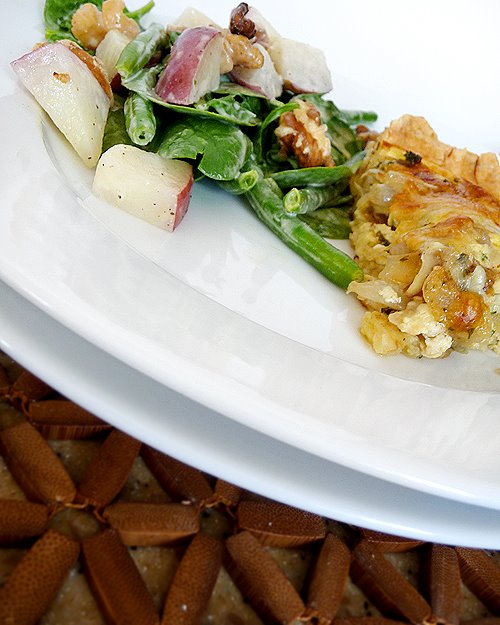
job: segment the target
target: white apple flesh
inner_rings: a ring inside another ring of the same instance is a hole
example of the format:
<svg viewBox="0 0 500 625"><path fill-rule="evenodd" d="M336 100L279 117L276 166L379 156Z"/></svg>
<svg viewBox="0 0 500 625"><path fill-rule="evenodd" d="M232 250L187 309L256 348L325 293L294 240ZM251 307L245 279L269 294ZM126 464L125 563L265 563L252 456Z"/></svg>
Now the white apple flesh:
<svg viewBox="0 0 500 625"><path fill-rule="evenodd" d="M173 45L170 58L158 81L155 91L159 97L168 103L174 104L189 105L196 102L207 93L218 88L220 81L220 63L223 45L223 35L216 29L209 27L193 27L183 31Z"/></svg>
<svg viewBox="0 0 500 625"><path fill-rule="evenodd" d="M256 28L256 40L267 48L271 46L276 40L281 38L279 34L276 30L254 6L250 6L245 16L248 19L253 22Z"/></svg>
<svg viewBox="0 0 500 625"><path fill-rule="evenodd" d="M187 7L173 22L173 23L169 25L168 30L182 30L193 27L208 26L214 28L220 31L223 29L209 17L195 8Z"/></svg>
<svg viewBox="0 0 500 625"><path fill-rule="evenodd" d="M110 99L97 79L87 65L65 46L59 42L42 46L12 62L12 67L22 82L50 117L58 129L62 132L84 162L89 167L94 167L101 153L104 130L110 106Z"/></svg>
<svg viewBox="0 0 500 625"><path fill-rule="evenodd" d="M230 74L233 81L262 95L269 99L277 98L281 95L283 88L283 80L276 70L274 64L267 51L261 44L255 44L255 48L259 49L264 58L264 62L261 68L253 69L245 68L241 66L235 66Z"/></svg>
<svg viewBox="0 0 500 625"><path fill-rule="evenodd" d="M130 41L130 38L122 32L116 29L111 29L105 36L96 49L95 54L96 58L100 61L103 68L110 83L114 80L118 72L116 68L116 64L121 54Z"/></svg>
<svg viewBox="0 0 500 625"><path fill-rule="evenodd" d="M117 144L113 146L103 153L97 165L92 188L94 195L159 228L172 231L178 226L188 209L193 182L193 174L191 165L183 161L164 158L155 153L145 151L134 146Z"/></svg>
<svg viewBox="0 0 500 625"><path fill-rule="evenodd" d="M332 90L332 78L323 52L319 49L304 43L280 37L275 39L269 49L269 53L279 74L283 79L285 88L297 93L314 93L325 94Z"/></svg>

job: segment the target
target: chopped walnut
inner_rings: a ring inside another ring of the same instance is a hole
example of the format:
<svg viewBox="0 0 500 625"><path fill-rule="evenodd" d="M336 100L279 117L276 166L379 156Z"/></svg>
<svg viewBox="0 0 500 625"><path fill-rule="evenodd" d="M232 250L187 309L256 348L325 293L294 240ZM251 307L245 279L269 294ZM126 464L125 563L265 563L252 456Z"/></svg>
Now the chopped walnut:
<svg viewBox="0 0 500 625"><path fill-rule="evenodd" d="M74 14L72 20L72 34L88 49L95 50L106 34L107 30L104 25L101 11L93 4L87 3L82 5Z"/></svg>
<svg viewBox="0 0 500 625"><path fill-rule="evenodd" d="M264 57L262 53L258 48L254 46L248 38L242 35L227 33L224 42L224 56L229 60L230 68L225 71L229 71L235 66L251 69L257 69L262 67L264 63Z"/></svg>
<svg viewBox="0 0 500 625"><path fill-rule="evenodd" d="M140 31L138 24L135 21L124 14L125 5L123 0L104 0L102 7L102 12L93 4L89 3L83 4L79 8L74 14L72 20L72 33L84 47L91 50L95 50L99 44L104 38L108 31L115 29L120 31L131 39L138 35Z"/></svg>
<svg viewBox="0 0 500 625"><path fill-rule="evenodd" d="M331 155L331 145L326 125L322 124L319 111L312 103L304 100L297 100L299 107L281 115L279 125L275 132L279 140L284 153L296 157L299 167L316 167L320 166L333 167L335 163Z"/></svg>
<svg viewBox="0 0 500 625"><path fill-rule="evenodd" d="M246 16L249 10L249 4L242 2L231 12L230 25L230 29L231 33L244 36L250 39L256 35L256 27L253 21L247 18Z"/></svg>
<svg viewBox="0 0 500 625"><path fill-rule="evenodd" d="M363 143L364 146L369 142L377 139L379 133L375 131L368 128L367 126L361 124L356 126L355 130L358 137Z"/></svg>

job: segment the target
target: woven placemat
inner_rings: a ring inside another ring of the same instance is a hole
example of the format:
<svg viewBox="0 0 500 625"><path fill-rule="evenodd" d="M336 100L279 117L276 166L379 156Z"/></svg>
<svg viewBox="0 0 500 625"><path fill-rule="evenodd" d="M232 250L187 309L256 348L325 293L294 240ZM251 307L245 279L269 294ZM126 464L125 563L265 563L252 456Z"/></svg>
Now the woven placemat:
<svg viewBox="0 0 500 625"><path fill-rule="evenodd" d="M391 622L500 625L500 557L497 552L432 544L383 534L345 524L269 500L186 465L135 440L66 399L0 351L0 625L95 625L99 624L244 625L308 623L312 625L383 625Z"/></svg>

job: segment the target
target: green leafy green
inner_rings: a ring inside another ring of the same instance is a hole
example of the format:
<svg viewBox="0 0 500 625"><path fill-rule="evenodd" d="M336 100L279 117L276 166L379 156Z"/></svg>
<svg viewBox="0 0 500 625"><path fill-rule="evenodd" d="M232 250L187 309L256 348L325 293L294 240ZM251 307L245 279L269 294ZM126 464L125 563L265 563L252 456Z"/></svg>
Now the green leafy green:
<svg viewBox="0 0 500 625"><path fill-rule="evenodd" d="M249 139L238 127L218 120L191 116L184 116L169 125L166 129L158 152L166 158L175 158L196 160L201 154L201 159L198 163L198 170L210 178L217 180L232 180L237 178L246 160L250 147Z"/></svg>
<svg viewBox="0 0 500 625"><path fill-rule="evenodd" d="M193 106L200 111L211 111L218 114L226 120L231 121L240 125L253 126L260 124L260 115L262 106L261 102L258 98L251 96L243 96L240 94L230 94L220 97L204 97Z"/></svg>
<svg viewBox="0 0 500 625"><path fill-rule="evenodd" d="M366 124L375 122L378 118L377 113L373 111L355 110L346 110L344 109L339 111L341 117L345 122L351 126L354 126L358 124Z"/></svg>
<svg viewBox="0 0 500 625"><path fill-rule="evenodd" d="M46 29L50 32L71 33L71 27L72 17L81 4L83 4L82 0L46 0L44 7L44 21ZM88 0L88 2L95 5L100 9L102 6L102 0Z"/></svg>
<svg viewBox="0 0 500 625"><path fill-rule="evenodd" d="M254 142L254 152L258 161L264 166L264 156L266 151L269 154L272 150L266 143L266 139L268 135L268 131L270 126L279 119L282 114L286 112L297 108L298 104L294 102L286 103L287 104L278 103L278 105L270 111L266 117L262 122ZM276 144L276 139L273 135L273 143Z"/></svg>
<svg viewBox="0 0 500 625"><path fill-rule="evenodd" d="M133 145L133 143L129 136L127 131L123 103L123 99L118 96L115 96L115 105L109 112L103 138L102 151L104 152L114 145L119 144Z"/></svg>
<svg viewBox="0 0 500 625"><path fill-rule="evenodd" d="M45 27L46 30L45 35L47 41L54 41L62 39L69 39L76 41L72 33L72 19L73 15L80 6L85 3L91 3L101 9L103 0L46 0L44 6L43 14ZM125 14L137 21L140 19L154 7L154 2L150 0L147 4L140 8L131 12L125 9Z"/></svg>
<svg viewBox="0 0 500 625"><path fill-rule="evenodd" d="M249 127L260 125L260 112L263 106L258 97L250 96L237 92L221 96L214 92L207 95L193 106L180 105L167 103L158 96L154 90L159 75L165 66L165 61L158 65L140 70L122 80L122 85L154 103L173 112L202 117Z"/></svg>

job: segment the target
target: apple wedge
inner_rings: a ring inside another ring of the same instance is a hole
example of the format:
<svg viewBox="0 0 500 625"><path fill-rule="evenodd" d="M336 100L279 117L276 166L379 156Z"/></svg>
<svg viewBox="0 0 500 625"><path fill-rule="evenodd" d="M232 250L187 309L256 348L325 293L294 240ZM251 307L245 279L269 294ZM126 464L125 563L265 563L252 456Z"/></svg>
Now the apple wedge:
<svg viewBox="0 0 500 625"><path fill-rule="evenodd" d="M97 165L92 188L94 195L153 225L172 232L178 226L188 209L193 181L192 165L183 161L164 158L155 153L145 151L134 146L117 144L113 146L103 153Z"/></svg>
<svg viewBox="0 0 500 625"><path fill-rule="evenodd" d="M304 43L283 37L279 37L274 39L268 51L278 72L283 78L285 88L296 93L317 93L321 94L328 93L332 88L331 74L323 52L319 49Z"/></svg>
<svg viewBox="0 0 500 625"><path fill-rule="evenodd" d="M256 30L256 41L267 48L271 46L276 40L281 38L279 34L266 18L261 14L259 10L252 6L249 6L245 17L254 23Z"/></svg>
<svg viewBox="0 0 500 625"><path fill-rule="evenodd" d="M105 91L95 74L85 62L66 46L61 43L54 43L44 45L10 63L18 77L50 117L58 129L62 132L84 162L89 167L95 166L101 153L104 130L111 102L110 97Z"/></svg>
<svg viewBox="0 0 500 625"><path fill-rule="evenodd" d="M155 91L159 97L168 103L174 104L189 105L196 102L207 93L218 88L220 80L220 65L223 46L223 34L216 29L209 27L193 27L183 31L173 45L170 58L158 81Z"/></svg>
<svg viewBox="0 0 500 625"><path fill-rule="evenodd" d="M95 56L100 61L103 68L110 83L116 79L118 72L116 65L121 54L130 41L130 38L122 32L116 29L111 29L105 36L96 49Z"/></svg>
<svg viewBox="0 0 500 625"><path fill-rule="evenodd" d="M168 30L182 30L193 27L208 26L216 29L222 32L222 28L209 17L195 8L188 7L168 26Z"/></svg>
<svg viewBox="0 0 500 625"><path fill-rule="evenodd" d="M251 69L240 66L235 66L229 75L233 81L244 86L269 99L277 98L281 95L283 88L283 81L281 77L278 73L270 56L266 49L260 44L253 44L262 54L264 59L262 67L255 69Z"/></svg>

